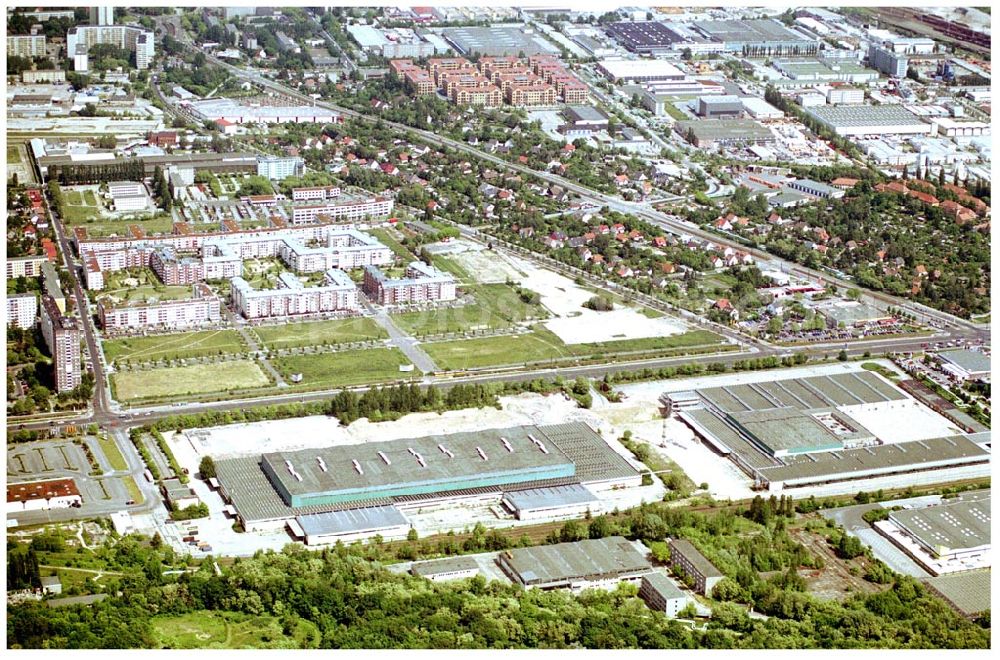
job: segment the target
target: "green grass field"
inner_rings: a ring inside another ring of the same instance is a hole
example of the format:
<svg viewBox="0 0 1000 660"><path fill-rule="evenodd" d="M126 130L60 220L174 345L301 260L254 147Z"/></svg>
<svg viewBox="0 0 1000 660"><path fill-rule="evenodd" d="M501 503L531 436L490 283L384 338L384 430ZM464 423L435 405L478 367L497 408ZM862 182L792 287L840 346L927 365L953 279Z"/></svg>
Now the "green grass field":
<svg viewBox="0 0 1000 660"><path fill-rule="evenodd" d="M126 359L132 361L142 362L183 357L194 357L216 355L220 353L239 353L246 348L241 336L235 329L199 331L175 334L108 340L103 342L106 359L110 362Z"/></svg>
<svg viewBox="0 0 1000 660"><path fill-rule="evenodd" d="M556 338L558 343L554 343L542 333L538 331L523 335L490 337L423 344L422 348L442 370L458 370L572 357L572 353L566 350L565 345Z"/></svg>
<svg viewBox="0 0 1000 660"><path fill-rule="evenodd" d="M476 297L474 303L454 308L444 308L430 311L406 312L393 316L393 321L403 330L417 336L438 334L483 328L498 328L509 327L517 322L534 318L544 318L549 315L542 306L525 304L512 288L504 284L488 284L465 289Z"/></svg>
<svg viewBox="0 0 1000 660"><path fill-rule="evenodd" d="M21 162L21 158L20 149L18 145L8 144L7 149L7 162L10 164L18 164Z"/></svg>
<svg viewBox="0 0 1000 660"><path fill-rule="evenodd" d="M439 269L452 274L460 284L466 285L475 283L476 279L465 270L465 268L452 258L443 255L433 257L433 265Z"/></svg>
<svg viewBox="0 0 1000 660"><path fill-rule="evenodd" d="M118 372L112 375L112 382L115 388L116 398L121 401L131 401L148 398L176 398L191 394L202 394L234 390L260 388L269 385L270 381L257 363L248 361L237 361L179 367L172 367L143 371Z"/></svg>
<svg viewBox="0 0 1000 660"><path fill-rule="evenodd" d="M359 317L350 319L287 324L274 326L265 326L254 328L253 331L264 345L271 349L276 349L317 345L346 343L387 338L388 334L370 318Z"/></svg>
<svg viewBox="0 0 1000 660"><path fill-rule="evenodd" d="M177 616L159 616L152 619L153 635L159 648L169 649L283 649L316 648L320 640L318 629L310 622L297 618L290 634L285 634L281 621L274 616L252 616L235 612L200 611Z"/></svg>
<svg viewBox="0 0 1000 660"><path fill-rule="evenodd" d="M420 371L416 369L411 372L399 372L399 366L410 363L402 352L394 348L379 348L375 349L343 351L316 355L288 356L273 359L271 362L287 381L292 374L301 373L303 377L302 383L292 386L311 389L329 388L389 381L421 375Z"/></svg>
<svg viewBox="0 0 1000 660"><path fill-rule="evenodd" d="M141 490L133 477L129 476L120 478L129 494L130 499L134 501L137 504L142 504L144 500Z"/></svg>
<svg viewBox="0 0 1000 660"><path fill-rule="evenodd" d="M121 452L112 438L103 436L99 436L97 439L101 451L107 459L113 470L118 471L127 469L127 464Z"/></svg>
<svg viewBox="0 0 1000 660"><path fill-rule="evenodd" d="M415 260L418 257L405 247L397 237L398 233L394 230L382 229L372 229L367 232L372 235L386 246L390 248L394 253L406 262Z"/></svg>
<svg viewBox="0 0 1000 660"><path fill-rule="evenodd" d="M479 338L422 344L422 347L441 369L456 370L574 358L607 357L614 354L638 352L660 352L673 350L718 343L722 338L708 331L698 330L678 335L587 344L566 344L547 328L537 325L530 334Z"/></svg>

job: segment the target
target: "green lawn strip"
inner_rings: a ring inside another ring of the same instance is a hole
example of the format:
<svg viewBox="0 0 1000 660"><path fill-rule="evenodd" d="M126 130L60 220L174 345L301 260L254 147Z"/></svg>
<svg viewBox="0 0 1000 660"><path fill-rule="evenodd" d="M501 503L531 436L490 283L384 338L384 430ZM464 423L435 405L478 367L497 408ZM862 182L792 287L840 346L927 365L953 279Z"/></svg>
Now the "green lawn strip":
<svg viewBox="0 0 1000 660"><path fill-rule="evenodd" d="M180 397L190 394L199 394L266 387L271 382L257 363L249 361L234 361L200 365L162 368L142 371L127 371L113 374L112 378L117 398L122 401L130 401L140 399Z"/></svg>
<svg viewBox="0 0 1000 660"><path fill-rule="evenodd" d="M331 388L397 380L422 375L416 368L411 372L399 372L399 366L409 364L409 361L402 352L394 348L378 348L374 349L351 350L315 355L287 356L272 359L271 363L287 381L294 374L302 374L302 381L292 387L302 389Z"/></svg>
<svg viewBox="0 0 1000 660"><path fill-rule="evenodd" d="M20 149L17 145L8 144L7 149L7 162L10 164L18 164L21 162Z"/></svg>
<svg viewBox="0 0 1000 660"><path fill-rule="evenodd" d="M123 359L140 362L187 357L195 357L216 355L222 353L239 353L246 349L242 337L236 330L224 329L142 337L132 337L123 339L107 340L103 342L106 359L111 362Z"/></svg>
<svg viewBox="0 0 1000 660"><path fill-rule="evenodd" d="M336 344L385 339L389 335L373 320L366 317L359 317L350 319L286 324L282 325L255 327L253 331L262 343L273 349L277 349L329 344Z"/></svg>
<svg viewBox="0 0 1000 660"><path fill-rule="evenodd" d="M144 498L140 489L134 478L130 476L120 478L129 493L129 498L137 504L143 503Z"/></svg>
<svg viewBox="0 0 1000 660"><path fill-rule="evenodd" d="M466 271L464 267L451 257L440 255L433 257L433 265L437 268L453 275L460 284L468 284L475 283L476 279Z"/></svg>
<svg viewBox="0 0 1000 660"><path fill-rule="evenodd" d="M513 364L523 364L549 360L603 358L620 353L659 352L718 343L721 338L713 333L701 329L679 335L586 344L565 344L555 333L537 324L529 334L478 338L452 341L426 343L421 346L441 369L456 370Z"/></svg>
<svg viewBox="0 0 1000 660"><path fill-rule="evenodd" d="M389 248L397 255L406 262L415 261L418 257L409 250L387 229L372 229L367 232L373 236Z"/></svg>
<svg viewBox="0 0 1000 660"><path fill-rule="evenodd" d="M101 219L92 221L90 218L96 217L97 211L95 207L67 207L64 218L70 226L84 226L92 238L106 237L112 234L125 235L131 225L137 225L141 227L149 234L168 233L172 230L173 222L171 216L167 215L151 218L137 218L121 220Z"/></svg>
<svg viewBox="0 0 1000 660"><path fill-rule="evenodd" d="M118 471L127 469L127 464L121 452L112 438L103 436L99 436L97 440L101 451L107 459L113 470Z"/></svg>

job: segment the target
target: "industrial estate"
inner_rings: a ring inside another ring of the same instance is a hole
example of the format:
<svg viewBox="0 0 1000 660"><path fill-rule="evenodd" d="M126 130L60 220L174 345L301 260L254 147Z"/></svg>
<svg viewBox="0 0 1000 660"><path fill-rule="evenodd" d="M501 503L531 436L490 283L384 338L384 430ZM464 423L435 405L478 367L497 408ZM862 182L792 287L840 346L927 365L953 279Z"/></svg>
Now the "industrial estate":
<svg viewBox="0 0 1000 660"><path fill-rule="evenodd" d="M986 648L990 647L991 476L991 12L974 8L518 7L226 7L11 7L7 9L6 169L8 647L13 648Z"/></svg>

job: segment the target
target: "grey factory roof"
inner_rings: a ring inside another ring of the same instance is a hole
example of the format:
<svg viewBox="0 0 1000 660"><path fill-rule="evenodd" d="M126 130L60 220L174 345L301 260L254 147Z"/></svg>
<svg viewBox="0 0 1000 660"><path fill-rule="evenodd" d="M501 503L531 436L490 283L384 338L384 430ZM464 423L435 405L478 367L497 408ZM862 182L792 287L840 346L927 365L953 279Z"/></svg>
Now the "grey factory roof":
<svg viewBox="0 0 1000 660"><path fill-rule="evenodd" d="M291 495L302 495L359 489L375 489L394 484L440 482L444 486L447 482L472 475L534 470L545 473L550 468L572 462L547 437L540 427L512 427L396 440L377 443L355 444L262 454L262 463L266 463ZM532 437L542 444L536 446Z"/></svg>
<svg viewBox="0 0 1000 660"><path fill-rule="evenodd" d="M290 506L285 503L261 469L259 455L216 460L219 482L245 522L275 520L305 514L353 508L358 504ZM532 484L536 486L563 485L570 483L585 483L633 476L639 473L632 465L610 447L605 440L585 423L575 422L542 427L547 438L575 464L576 472L572 478L544 479L534 482L524 482L521 486ZM427 494L365 501L367 506L419 499L432 499L438 494ZM484 489L466 489L449 493L452 495L482 493ZM487 487L490 492L502 492L502 486ZM370 450L377 451L377 445Z"/></svg>
<svg viewBox="0 0 1000 660"><path fill-rule="evenodd" d="M598 502L597 498L586 488L579 484L567 484L569 485L538 488L514 491L505 494L505 500L518 510L555 507Z"/></svg>
<svg viewBox="0 0 1000 660"><path fill-rule="evenodd" d="M683 591L669 578L661 572L652 572L643 576L643 580L649 584L651 588L666 600L686 598L687 594Z"/></svg>
<svg viewBox="0 0 1000 660"><path fill-rule="evenodd" d="M773 140L774 137L770 130L755 121L735 119L736 120L699 120L679 121L677 126L683 136L689 129L693 131L696 138L701 141L738 140Z"/></svg>
<svg viewBox="0 0 1000 660"><path fill-rule="evenodd" d="M900 527L927 547L951 550L980 547L991 543L991 498L988 492L984 497L976 499L965 499L955 502L912 509L896 511L890 514L890 519Z"/></svg>
<svg viewBox="0 0 1000 660"><path fill-rule="evenodd" d="M517 55L522 52L528 56L542 54L559 54L558 49L551 45L538 33L527 34L521 25L496 25L488 27L462 27L446 28L442 30L442 36L455 47L457 51L464 55L476 52L488 56Z"/></svg>
<svg viewBox="0 0 1000 660"><path fill-rule="evenodd" d="M806 112L825 124L838 128L843 127L911 125L924 124L919 117L901 105L885 104L877 106L857 105L819 106L807 108Z"/></svg>
<svg viewBox="0 0 1000 660"><path fill-rule="evenodd" d="M609 24L605 29L609 36L613 38L629 50L638 51L652 50L666 48L673 44L685 41L684 37L663 23L654 21L639 21L637 22L618 22Z"/></svg>
<svg viewBox="0 0 1000 660"><path fill-rule="evenodd" d="M683 555L692 566L702 575L707 578L714 577L722 577L723 573L713 564L689 541L685 539L671 539L672 552L676 551Z"/></svg>
<svg viewBox="0 0 1000 660"><path fill-rule="evenodd" d="M958 349L956 350L943 351L938 354L940 358L962 369L971 373L990 372L991 366L990 356L986 355L980 351L976 351L967 349Z"/></svg>
<svg viewBox="0 0 1000 660"><path fill-rule="evenodd" d="M475 570L478 571L478 563L474 558L466 556L460 556L428 561L418 562L411 565L411 574L419 576L428 577L438 575L469 571Z"/></svg>
<svg viewBox="0 0 1000 660"><path fill-rule="evenodd" d="M408 519L394 506L388 506L384 505L347 510L301 515L295 518L306 535L317 535L340 534L408 525Z"/></svg>
<svg viewBox="0 0 1000 660"><path fill-rule="evenodd" d="M963 572L955 574L941 576L924 580L925 584L947 601L958 611L967 616L975 615L990 608L991 602L991 571L987 570Z"/></svg>
<svg viewBox="0 0 1000 660"><path fill-rule="evenodd" d="M792 31L776 21L768 19L756 20L726 20L704 21L693 23L694 28L713 39L726 43L792 42L808 42L813 40Z"/></svg>
<svg viewBox="0 0 1000 660"><path fill-rule="evenodd" d="M620 536L598 539L591 539L568 543L509 550L501 554L501 561L513 571L525 585L542 585L580 580L593 580L606 579L651 569L651 563L628 540Z"/></svg>
<svg viewBox="0 0 1000 660"><path fill-rule="evenodd" d="M879 309L869 304L860 302L849 303L825 305L815 307L817 311L839 324L851 325L879 320L892 316L887 312Z"/></svg>
<svg viewBox="0 0 1000 660"><path fill-rule="evenodd" d="M572 105L565 108L565 113L570 120L576 122L585 121L589 122L600 121L608 121L609 117L604 112L593 106L587 105Z"/></svg>
<svg viewBox="0 0 1000 660"><path fill-rule="evenodd" d="M832 432L812 415L794 408L776 408L768 410L759 410L729 413L729 417L750 434L763 446L767 447L773 453L784 451L795 453L810 451L819 451L843 448L843 439ZM855 434L848 434L844 438L853 438ZM835 411L828 409L823 412L830 414Z"/></svg>
<svg viewBox="0 0 1000 660"><path fill-rule="evenodd" d="M824 481L872 476L913 469L926 469L931 467L977 463L989 460L991 454L964 436L948 436L948 437L892 444L835 452L817 453L783 458L783 465L758 469L759 474L771 483L784 482L788 485L802 485Z"/></svg>
<svg viewBox="0 0 1000 660"><path fill-rule="evenodd" d="M904 394L878 376L866 370L852 373L788 379L701 389L697 394L723 412L738 412L748 410L762 410L788 406L800 409L813 409L865 403L876 403L907 398Z"/></svg>

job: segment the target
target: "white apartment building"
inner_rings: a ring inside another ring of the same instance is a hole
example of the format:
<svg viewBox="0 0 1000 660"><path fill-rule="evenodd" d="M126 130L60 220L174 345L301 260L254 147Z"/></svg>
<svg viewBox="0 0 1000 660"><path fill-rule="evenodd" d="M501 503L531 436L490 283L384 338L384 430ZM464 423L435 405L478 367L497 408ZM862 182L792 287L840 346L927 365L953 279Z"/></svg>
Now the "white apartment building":
<svg viewBox="0 0 1000 660"><path fill-rule="evenodd" d="M46 37L43 35L15 35L13 36L7 36L7 55L31 58L38 57L44 57L46 54Z"/></svg>
<svg viewBox="0 0 1000 660"><path fill-rule="evenodd" d="M81 352L80 348L81 332L75 319L64 316L51 296L45 295L42 300L41 317L42 334L53 358L56 384L56 391L60 393L72 390L80 385L82 376L81 367Z"/></svg>
<svg viewBox="0 0 1000 660"><path fill-rule="evenodd" d="M33 293L25 293L21 294L9 295L7 298L7 307L6 326L14 326L23 329L29 329L35 326L38 309L38 303L37 296Z"/></svg>
<svg viewBox="0 0 1000 660"><path fill-rule="evenodd" d="M241 276L231 279L231 295L234 308L247 319L276 318L285 318L303 315L340 311L356 311L358 307L358 290L349 276L339 269L330 269L325 274L323 286L313 287L305 287L297 277L289 273L283 273L278 277L281 288L270 290L255 290Z"/></svg>
<svg viewBox="0 0 1000 660"><path fill-rule="evenodd" d="M257 165L257 175L264 176L271 180L275 180L279 181L291 176L300 176L304 173L305 167L303 158L293 157L259 157Z"/></svg>
<svg viewBox="0 0 1000 660"><path fill-rule="evenodd" d="M7 280L19 277L36 277L41 275L42 271L42 264L47 261L47 257L43 255L39 256L15 257L7 258L6 271Z"/></svg>
<svg viewBox="0 0 1000 660"><path fill-rule="evenodd" d="M67 53L77 55L80 51L77 46L84 46L84 52L92 46L99 44L112 44L124 49L136 52L136 67L141 70L148 68L154 57L155 50L153 33L143 28L135 27L108 25L91 25L71 27L66 36ZM74 68L78 70L79 63L74 60Z"/></svg>
<svg viewBox="0 0 1000 660"><path fill-rule="evenodd" d="M99 314L102 326L106 331L114 331L145 328L179 329L221 321L221 301L203 282L194 286L194 295L191 299L165 301L154 303L117 306L113 306L106 300L100 301Z"/></svg>
<svg viewBox="0 0 1000 660"><path fill-rule="evenodd" d="M318 216L327 216L332 220L344 220L353 221L388 216L392 212L394 205L393 200L384 198L374 198L366 201L335 204L310 205L293 207L292 212L291 224L297 225L317 222Z"/></svg>
<svg viewBox="0 0 1000 660"><path fill-rule="evenodd" d="M65 71L61 70L34 70L30 71L23 71L21 75L23 84L36 84L47 83L54 84L66 82Z"/></svg>
<svg viewBox="0 0 1000 660"><path fill-rule="evenodd" d="M90 24L93 26L110 26L114 24L114 7L110 6L101 6L97 7L91 7L89 10L89 14Z"/></svg>
<svg viewBox="0 0 1000 660"><path fill-rule="evenodd" d="M333 186L326 186L324 187L310 187L294 188L292 191L292 197L293 201L322 201L339 197L342 193L341 188Z"/></svg>

